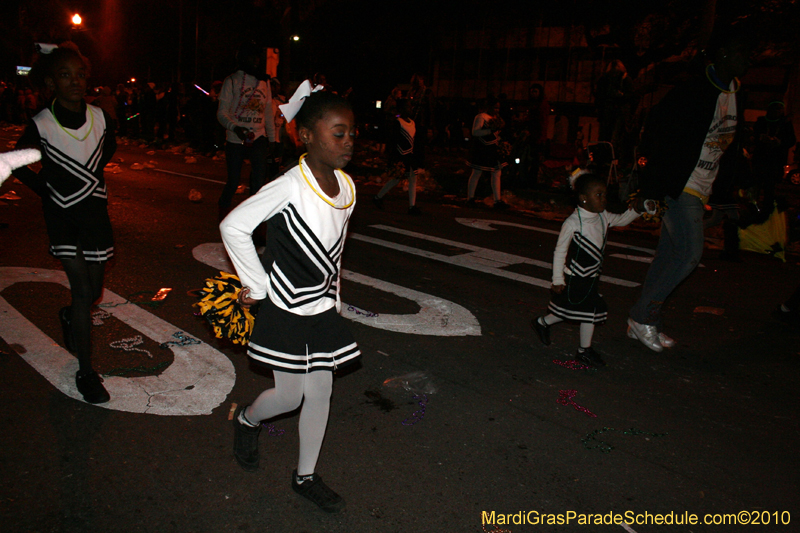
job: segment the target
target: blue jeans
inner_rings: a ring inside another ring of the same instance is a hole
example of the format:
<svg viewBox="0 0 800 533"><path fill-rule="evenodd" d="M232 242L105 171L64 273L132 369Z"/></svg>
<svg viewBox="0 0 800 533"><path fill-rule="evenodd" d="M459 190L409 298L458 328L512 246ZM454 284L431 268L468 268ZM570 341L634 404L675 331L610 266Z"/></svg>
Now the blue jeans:
<svg viewBox="0 0 800 533"><path fill-rule="evenodd" d="M704 206L700 199L684 192L675 200L667 196L666 201L668 209L662 221L661 232L654 259L648 271L639 299L630 311L630 318L641 324L653 325L660 329L662 325L662 308L665 301L673 291L698 265L702 256L704 242L703 225Z"/></svg>
<svg viewBox="0 0 800 533"><path fill-rule="evenodd" d="M227 171L228 176L227 182L219 199L218 204L221 209L230 209L233 197L240 182L243 163L245 158L249 159L251 163L250 186L250 195L254 194L266 183L267 165L267 157L269 146L268 137L262 136L253 142L251 146L227 142L225 148Z"/></svg>

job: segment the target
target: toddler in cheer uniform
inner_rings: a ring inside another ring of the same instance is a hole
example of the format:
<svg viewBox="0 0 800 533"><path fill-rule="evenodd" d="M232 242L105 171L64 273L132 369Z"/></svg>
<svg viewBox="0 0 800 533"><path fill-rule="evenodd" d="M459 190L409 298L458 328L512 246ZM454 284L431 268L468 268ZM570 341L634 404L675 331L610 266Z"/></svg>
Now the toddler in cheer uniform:
<svg viewBox="0 0 800 533"><path fill-rule="evenodd" d="M607 192L605 181L597 175L586 172L575 178L573 189L577 196L578 204L576 209L563 223L554 254L553 265L552 298L548 306L549 314L534 319L531 324L543 344L547 346L551 344L550 326L564 320L580 322L580 343L575 359L583 363L595 366L605 366L603 359L592 347L592 340L595 324L603 322L607 319L607 304L598 291L598 281L601 274L604 250L609 227L627 225L641 215L645 202L638 200L637 209L630 208L623 215L606 212Z"/></svg>

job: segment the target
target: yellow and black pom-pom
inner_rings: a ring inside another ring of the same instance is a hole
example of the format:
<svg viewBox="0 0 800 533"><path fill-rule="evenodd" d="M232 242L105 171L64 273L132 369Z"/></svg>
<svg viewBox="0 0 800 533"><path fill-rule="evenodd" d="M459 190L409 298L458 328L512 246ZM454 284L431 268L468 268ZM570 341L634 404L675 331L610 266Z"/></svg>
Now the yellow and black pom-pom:
<svg viewBox="0 0 800 533"><path fill-rule="evenodd" d="M254 315L251 310L243 307L238 301L238 296L241 289L241 283L238 277L230 273L220 272L219 276L206 280L206 286L200 290L201 298L195 305L200 309L200 313L210 324L217 338L228 338L232 343L244 345L248 343L254 322Z"/></svg>

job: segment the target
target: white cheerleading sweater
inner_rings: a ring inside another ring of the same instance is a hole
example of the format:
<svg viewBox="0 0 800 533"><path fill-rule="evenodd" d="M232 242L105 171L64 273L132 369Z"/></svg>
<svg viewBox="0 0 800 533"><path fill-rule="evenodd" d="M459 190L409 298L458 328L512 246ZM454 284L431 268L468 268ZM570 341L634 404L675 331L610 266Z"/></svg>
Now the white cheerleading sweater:
<svg viewBox="0 0 800 533"><path fill-rule="evenodd" d="M339 169L335 172L341 192L334 198L327 197L321 190L308 165L304 162L263 187L231 212L220 225L223 242L243 286L250 287L250 297L258 300L268 297L278 307L293 313L306 316L322 313L335 305L339 312L341 305L339 291L341 257L349 220L355 205L355 186L351 178ZM267 220L268 249L273 260L267 272L258 255L251 237L255 227Z"/></svg>

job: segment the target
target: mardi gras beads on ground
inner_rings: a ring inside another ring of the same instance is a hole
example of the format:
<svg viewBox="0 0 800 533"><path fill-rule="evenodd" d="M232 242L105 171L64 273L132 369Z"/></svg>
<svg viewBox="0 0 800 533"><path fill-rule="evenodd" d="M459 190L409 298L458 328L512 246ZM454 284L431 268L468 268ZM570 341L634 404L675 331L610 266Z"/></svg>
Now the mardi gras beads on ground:
<svg viewBox="0 0 800 533"><path fill-rule="evenodd" d="M603 453L609 453L614 447L596 438L599 435L605 432L618 431L614 428L604 427L600 430L595 430L586 435L581 441L584 445L586 449L597 449ZM642 431L635 428L631 428L626 430L622 430L623 434L632 436L641 435L646 435L652 437L659 437L668 435L668 433L651 433ZM590 442L595 440L598 444L591 446Z"/></svg>
<svg viewBox="0 0 800 533"><path fill-rule="evenodd" d="M573 398L576 396L577 392L576 390L562 390L558 392L560 393L558 400L557 398L557 403L567 406L569 405L573 406L577 410L583 412L591 417L596 417L598 416L586 408L574 402Z"/></svg>

